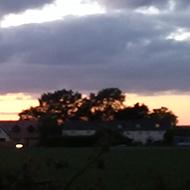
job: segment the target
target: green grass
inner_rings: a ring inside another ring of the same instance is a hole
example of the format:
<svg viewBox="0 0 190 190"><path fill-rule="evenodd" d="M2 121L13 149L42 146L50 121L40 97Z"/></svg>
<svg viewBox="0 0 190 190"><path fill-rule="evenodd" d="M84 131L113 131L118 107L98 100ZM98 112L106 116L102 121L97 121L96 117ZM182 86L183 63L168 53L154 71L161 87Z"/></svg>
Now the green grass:
<svg viewBox="0 0 190 190"><path fill-rule="evenodd" d="M95 163L89 169L78 178L74 184L72 189L76 189L77 186L84 187L88 187L97 182L102 180L104 190L130 189L127 186L131 187L144 180L145 181L150 172L154 173L149 176L161 174L169 185L167 186L173 185L172 190L176 189L184 183L185 183L186 179L190 179L190 148L156 148L132 147L130 148L112 148L100 158L105 161L105 169L98 169ZM98 152L98 150L87 148L24 148L19 150L15 149L0 149L0 161L2 169L8 171L18 171L21 167L22 163L26 162L30 162L32 168L34 171L36 167L40 166L38 178L41 179L52 179L57 183L64 184L65 180L68 180L87 164L89 158L94 157ZM70 163L70 168L60 169L56 169L53 163L48 167L45 162L47 158L51 158L55 160L66 160ZM131 185L134 179L135 184Z"/></svg>

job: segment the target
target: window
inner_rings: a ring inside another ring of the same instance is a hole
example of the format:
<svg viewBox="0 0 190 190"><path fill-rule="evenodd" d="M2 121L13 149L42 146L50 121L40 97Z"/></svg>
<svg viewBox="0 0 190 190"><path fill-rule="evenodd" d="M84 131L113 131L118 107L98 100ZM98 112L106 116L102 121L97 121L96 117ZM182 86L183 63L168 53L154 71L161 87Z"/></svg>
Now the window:
<svg viewBox="0 0 190 190"><path fill-rule="evenodd" d="M15 125L12 129L15 133L19 133L21 130L19 126L17 125Z"/></svg>
<svg viewBox="0 0 190 190"><path fill-rule="evenodd" d="M27 132L33 133L35 131L35 127L31 125L29 126L28 126L27 130L29 131Z"/></svg>

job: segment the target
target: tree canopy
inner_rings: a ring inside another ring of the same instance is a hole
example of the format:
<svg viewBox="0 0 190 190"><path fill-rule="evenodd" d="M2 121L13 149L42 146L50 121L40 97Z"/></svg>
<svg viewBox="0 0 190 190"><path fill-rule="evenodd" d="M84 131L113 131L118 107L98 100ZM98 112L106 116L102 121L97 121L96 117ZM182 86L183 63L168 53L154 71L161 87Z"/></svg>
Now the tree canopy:
<svg viewBox="0 0 190 190"><path fill-rule="evenodd" d="M77 111L77 109L80 105L82 95L81 94L77 92L75 93L71 90L67 90L63 89L63 90L56 91L52 93L48 92L41 95L42 96L38 99L39 103L39 106L29 108L29 109L24 110L20 113L19 114L20 119L22 120L31 119L35 120L41 118L44 114L48 114L52 116L52 118L58 119L57 120L57 121L61 120L65 121L68 120L74 116Z"/></svg>
<svg viewBox="0 0 190 190"><path fill-rule="evenodd" d="M126 96L120 89L116 88L105 88L96 93L90 93L89 96L82 96L82 94L78 92L73 92L72 90L68 90L64 89L53 92L44 93L38 100L39 101L39 105L35 107L31 107L19 113L20 120L39 120L46 115L50 116L54 119L59 123L70 120L104 120L102 121L118 119L119 120L135 120L147 118L155 118L159 119L166 118L170 119L172 125L177 125L177 116L171 111L165 107L154 109L150 111L147 105L138 103L134 104L134 106L126 106L125 103Z"/></svg>
<svg viewBox="0 0 190 190"><path fill-rule="evenodd" d="M115 113L115 119L122 120L136 120L140 119L147 118L149 117L149 113L150 113L148 106L144 105L146 104L139 105L141 104L137 103L132 107L127 107L123 109L122 109Z"/></svg>
<svg viewBox="0 0 190 190"><path fill-rule="evenodd" d="M170 119L171 124L174 126L176 125L178 121L177 118L177 117L172 111L165 107L160 107L162 108L154 109L153 110L150 114L151 119L152 118L156 118L161 119L166 118Z"/></svg>

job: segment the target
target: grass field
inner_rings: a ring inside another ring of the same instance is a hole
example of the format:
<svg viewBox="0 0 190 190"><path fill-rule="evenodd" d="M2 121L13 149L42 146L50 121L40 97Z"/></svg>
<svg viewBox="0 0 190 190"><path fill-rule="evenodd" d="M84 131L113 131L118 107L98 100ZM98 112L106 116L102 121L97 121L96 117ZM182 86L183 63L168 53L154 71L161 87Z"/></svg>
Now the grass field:
<svg viewBox="0 0 190 190"><path fill-rule="evenodd" d="M101 169L97 168L97 164L94 164L77 179L71 189L77 189L77 185L81 189L86 189L94 184L99 183L102 188L106 190L138 189L138 184L141 184L139 189L143 189L143 186L152 186L156 185L155 190L163 188L163 180L168 189L176 190L179 189L189 189L188 185L190 177L190 148L170 148L136 147L130 148L112 148L100 158L104 161L105 168ZM98 152L98 150L87 148L25 148L21 149L0 149L0 158L1 168L7 171L14 172L19 170L24 162L28 162L32 170L39 169L38 175L37 177L39 180L50 179L62 185L87 164L90 158L93 158ZM69 164L69 168L55 168L55 161L67 160ZM50 159L50 163L47 165L46 161Z"/></svg>

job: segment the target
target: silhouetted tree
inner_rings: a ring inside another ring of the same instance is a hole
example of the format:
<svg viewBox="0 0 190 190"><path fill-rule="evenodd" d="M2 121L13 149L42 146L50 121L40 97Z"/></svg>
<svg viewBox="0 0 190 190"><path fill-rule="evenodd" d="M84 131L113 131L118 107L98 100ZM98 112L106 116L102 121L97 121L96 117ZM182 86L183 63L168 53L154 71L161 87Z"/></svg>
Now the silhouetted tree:
<svg viewBox="0 0 190 190"><path fill-rule="evenodd" d="M42 111L40 107L41 106L37 106L35 107L31 107L28 109L24 110L18 114L20 118L20 120L38 120L40 117L42 113Z"/></svg>
<svg viewBox="0 0 190 190"><path fill-rule="evenodd" d="M52 93L48 92L41 95L42 96L38 99L39 103L39 106L33 107L22 111L19 115L21 120L38 120L46 114L51 115L51 117L59 122L63 122L69 120L103 120L103 121L116 119L121 120L134 120L148 118L155 118L159 119L168 118L170 119L172 125L176 125L177 121L177 116L171 111L166 107L162 107L158 109L154 109L151 113L147 105L137 103L132 107L126 107L124 104L125 96L120 89L116 88L106 88L101 90L97 94L93 93L90 93L89 97L82 98L81 94L77 92L73 92L72 90L59 90Z"/></svg>
<svg viewBox="0 0 190 190"><path fill-rule="evenodd" d="M38 123L38 132L40 136L40 144L44 144L46 142L47 138L54 136L58 136L62 134L62 132L61 125L58 124L56 119L51 116L51 114L44 114L39 118Z"/></svg>
<svg viewBox="0 0 190 190"><path fill-rule="evenodd" d="M168 129L164 135L164 139L167 144L169 144L173 143L173 137L175 134L175 130L173 129L169 129L169 131Z"/></svg>
<svg viewBox="0 0 190 190"><path fill-rule="evenodd" d="M149 110L148 106L144 105L146 104L139 105L141 104L137 103L132 107L127 107L123 109L122 109L115 113L115 119L122 120L134 120L148 118L149 116Z"/></svg>
<svg viewBox="0 0 190 190"><path fill-rule="evenodd" d="M84 97L86 98L81 99L81 102L79 106L78 107L77 113L76 111L74 116L73 114L73 117L69 118L72 120L93 120L93 115L91 111L92 107L93 107L93 103L91 101L88 97Z"/></svg>
<svg viewBox="0 0 190 190"><path fill-rule="evenodd" d="M68 91L64 89L62 90L56 91L52 93L48 92L41 95L41 98L38 99L39 103L39 106L35 107L31 107L30 109L24 110L20 113L19 112L20 119L40 119L42 115L47 114L51 115L51 117L55 119L59 122L68 120L73 117L78 110L79 105L80 107L81 101L81 94L77 92L75 93L71 90Z"/></svg>
<svg viewBox="0 0 190 190"><path fill-rule="evenodd" d="M162 108L154 109L153 110L150 114L150 118L154 118L159 119L168 118L173 126L176 126L177 122L178 122L177 117L174 113L167 108L165 107L160 107Z"/></svg>
<svg viewBox="0 0 190 190"><path fill-rule="evenodd" d="M90 95L90 100L92 104L92 106L91 110L93 115L95 119L104 120L110 120L114 119L114 114L121 109L125 107L124 106L125 96L120 89L116 88L107 88L98 92L97 95L96 95L92 93Z"/></svg>
<svg viewBox="0 0 190 190"><path fill-rule="evenodd" d="M90 93L89 97L87 97L83 98L80 102L80 106L78 106L77 110L71 119L75 119L92 120L110 120L114 119L114 113L123 108L124 106L123 101L124 103L125 97L125 96L120 89L116 88L107 88L100 91L96 94L94 93Z"/></svg>

